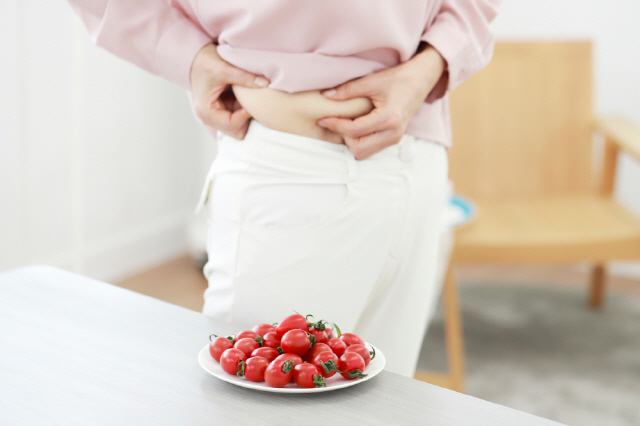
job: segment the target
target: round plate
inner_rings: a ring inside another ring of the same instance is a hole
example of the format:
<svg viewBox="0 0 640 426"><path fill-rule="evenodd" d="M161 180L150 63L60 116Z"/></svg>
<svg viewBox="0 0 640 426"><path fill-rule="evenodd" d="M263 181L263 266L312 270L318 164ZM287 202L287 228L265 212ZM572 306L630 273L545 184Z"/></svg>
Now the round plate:
<svg viewBox="0 0 640 426"><path fill-rule="evenodd" d="M198 359L199 363L204 370L221 380L240 386L261 391L283 393L310 393L330 391L355 385L366 381L374 377L383 370L385 363L385 357L379 349L375 348L376 356L366 368L364 372L367 376L360 379L348 380L337 374L329 378L325 378L326 387L308 388L300 388L293 381L281 388L276 388L270 387L264 382L252 382L243 377L233 376L223 371L219 363L212 358L209 352L209 345L207 345L198 353ZM373 346L367 343L369 347Z"/></svg>

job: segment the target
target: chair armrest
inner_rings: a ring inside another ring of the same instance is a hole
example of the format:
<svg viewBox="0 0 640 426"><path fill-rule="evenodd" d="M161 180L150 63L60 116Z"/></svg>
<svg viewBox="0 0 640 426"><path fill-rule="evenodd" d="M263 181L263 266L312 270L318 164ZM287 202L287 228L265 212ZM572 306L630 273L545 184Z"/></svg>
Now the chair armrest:
<svg viewBox="0 0 640 426"><path fill-rule="evenodd" d="M603 133L605 137L640 162L640 128L624 118L618 117L606 117L596 121L596 131Z"/></svg>

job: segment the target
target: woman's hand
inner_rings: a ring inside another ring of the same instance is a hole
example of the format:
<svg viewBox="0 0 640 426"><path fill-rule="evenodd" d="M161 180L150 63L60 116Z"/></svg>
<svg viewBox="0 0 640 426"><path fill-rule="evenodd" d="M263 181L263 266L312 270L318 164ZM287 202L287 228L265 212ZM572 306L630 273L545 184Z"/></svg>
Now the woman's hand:
<svg viewBox="0 0 640 426"><path fill-rule="evenodd" d="M193 62L190 75L194 112L203 123L237 139L243 139L247 131L251 116L237 101L231 90L231 85L237 85L252 88L259 88L266 87L270 82L265 78L235 67L224 61L218 54L214 44L209 44L202 48L196 56Z"/></svg>
<svg viewBox="0 0 640 426"><path fill-rule="evenodd" d="M446 61L433 47L425 46L410 60L398 65L344 84L334 89L323 92L326 97L335 100L344 100L361 97L369 97L375 108L368 114L353 120L335 117L326 117L318 121L319 125L341 135L356 158L362 160L400 141L410 120L441 77L446 67Z"/></svg>

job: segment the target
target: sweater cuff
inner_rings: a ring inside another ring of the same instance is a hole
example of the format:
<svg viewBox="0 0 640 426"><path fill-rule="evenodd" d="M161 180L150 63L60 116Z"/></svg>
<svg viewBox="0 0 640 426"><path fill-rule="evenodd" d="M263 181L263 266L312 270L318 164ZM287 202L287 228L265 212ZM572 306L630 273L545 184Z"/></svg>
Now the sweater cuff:
<svg viewBox="0 0 640 426"><path fill-rule="evenodd" d="M193 61L198 52L206 45L212 43L212 37L203 32L199 29L187 18L179 19L171 26L167 28L158 42L156 53L156 68L159 74L168 79L188 89L191 87L190 78L190 73Z"/></svg>
<svg viewBox="0 0 640 426"><path fill-rule="evenodd" d="M421 40L435 48L443 57L447 63L447 68L427 99L427 101L432 101L443 97L447 91L453 90L463 81L484 67L489 61L493 53L495 38L488 26L488 22L475 28L467 28L464 21L460 22L460 18L451 13L443 13L437 17L435 21L423 35Z"/></svg>

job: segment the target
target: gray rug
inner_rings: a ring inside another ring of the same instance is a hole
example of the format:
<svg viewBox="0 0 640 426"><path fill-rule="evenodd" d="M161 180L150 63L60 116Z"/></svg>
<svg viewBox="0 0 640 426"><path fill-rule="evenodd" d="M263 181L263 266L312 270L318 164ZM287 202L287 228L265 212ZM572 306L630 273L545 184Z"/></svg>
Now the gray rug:
<svg viewBox="0 0 640 426"><path fill-rule="evenodd" d="M506 406L571 425L592 426L640 426L640 300L609 293L602 311L591 311L586 304L585 289L571 289L549 286L516 286L480 284L463 284L460 289L463 314L467 371L466 390L468 394ZM425 339L419 367L426 369L445 369L441 313L437 313Z"/></svg>

